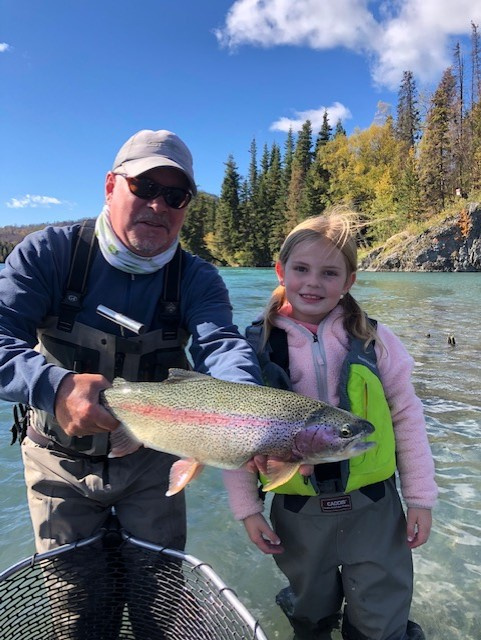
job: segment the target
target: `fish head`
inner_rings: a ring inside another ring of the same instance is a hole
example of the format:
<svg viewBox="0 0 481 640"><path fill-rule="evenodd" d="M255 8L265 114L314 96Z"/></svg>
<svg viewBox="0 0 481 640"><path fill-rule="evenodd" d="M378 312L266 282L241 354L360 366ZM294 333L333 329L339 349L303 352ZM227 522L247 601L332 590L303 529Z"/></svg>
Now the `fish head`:
<svg viewBox="0 0 481 640"><path fill-rule="evenodd" d="M323 408L316 410L308 416L304 428L298 431L294 439L292 455L303 461L315 464L347 459L359 455L372 447L377 446L375 442L362 440L367 436L374 434L374 426L369 422L346 411L327 405Z"/></svg>

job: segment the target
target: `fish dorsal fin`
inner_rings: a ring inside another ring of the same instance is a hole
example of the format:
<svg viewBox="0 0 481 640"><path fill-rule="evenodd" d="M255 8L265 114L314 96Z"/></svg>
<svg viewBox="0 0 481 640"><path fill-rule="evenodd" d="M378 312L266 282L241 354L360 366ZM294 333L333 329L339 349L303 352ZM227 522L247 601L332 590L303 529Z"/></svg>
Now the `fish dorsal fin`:
<svg viewBox="0 0 481 640"><path fill-rule="evenodd" d="M188 382L212 381L212 377L198 372L187 370L175 368L170 368L168 378L162 382L169 384L184 383Z"/></svg>

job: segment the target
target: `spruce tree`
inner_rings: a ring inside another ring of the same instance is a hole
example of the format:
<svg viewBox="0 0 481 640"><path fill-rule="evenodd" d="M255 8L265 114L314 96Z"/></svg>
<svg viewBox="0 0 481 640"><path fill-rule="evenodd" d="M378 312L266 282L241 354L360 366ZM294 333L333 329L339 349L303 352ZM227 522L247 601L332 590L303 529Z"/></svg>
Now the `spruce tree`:
<svg viewBox="0 0 481 640"><path fill-rule="evenodd" d="M240 187L240 177L237 166L232 155L229 155L226 165L226 169L216 213L216 227L213 247L208 247L215 257L223 263L228 264L235 264L235 254L239 247L240 243L239 239L240 201L239 195Z"/></svg>
<svg viewBox="0 0 481 640"><path fill-rule="evenodd" d="M439 213L454 195L456 178L454 158L453 131L455 127L455 111L456 81L451 66L445 72L433 96L427 118L424 134L420 144L420 158L421 176L426 210L432 213Z"/></svg>
<svg viewBox="0 0 481 640"><path fill-rule="evenodd" d="M193 200L189 206L188 212L180 236L183 247L187 250L207 260L211 260L213 257L206 245L206 237L209 232L213 230L210 221L215 220L215 212L217 197L201 191Z"/></svg>
<svg viewBox="0 0 481 640"><path fill-rule="evenodd" d="M307 175L312 162L312 130L311 123L308 119L303 125L299 133L293 157L291 171L291 177L289 185L287 200L287 210L286 214L288 231L300 221L304 219L310 215L309 204L305 191Z"/></svg>
<svg viewBox="0 0 481 640"><path fill-rule="evenodd" d="M346 131L343 126L342 123L343 122L339 119L336 124L336 125L334 133L334 137L341 136L346 136Z"/></svg>
<svg viewBox="0 0 481 640"><path fill-rule="evenodd" d="M412 146L413 147L419 138L421 129L420 126L420 116L417 104L417 91L413 73L410 71L404 71L398 94L397 115L396 127L395 127L397 138L404 143L406 155Z"/></svg>
<svg viewBox="0 0 481 640"><path fill-rule="evenodd" d="M331 138L332 133L332 129L329 124L327 110L325 110L323 116L323 123L316 140L314 155L312 162L306 177L306 190L305 197L308 205L309 215L318 215L325 209L329 202L328 194L329 192L329 172L325 167L323 163L323 156L325 147Z"/></svg>
<svg viewBox="0 0 481 640"><path fill-rule="evenodd" d="M283 176L285 196L287 200L288 191L291 177L292 165L293 158L294 154L294 137L293 133L292 128L289 128L285 144L284 163Z"/></svg>

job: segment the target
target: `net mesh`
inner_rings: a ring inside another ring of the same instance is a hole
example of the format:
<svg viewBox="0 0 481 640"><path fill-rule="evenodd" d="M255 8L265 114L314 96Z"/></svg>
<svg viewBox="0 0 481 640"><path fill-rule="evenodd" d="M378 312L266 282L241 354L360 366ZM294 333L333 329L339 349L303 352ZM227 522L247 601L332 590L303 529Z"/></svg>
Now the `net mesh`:
<svg viewBox="0 0 481 640"><path fill-rule="evenodd" d="M214 571L211 567L188 555L130 538L109 534L96 537L24 560L0 574L0 639L7 640L163 640L267 639L259 624Z"/></svg>

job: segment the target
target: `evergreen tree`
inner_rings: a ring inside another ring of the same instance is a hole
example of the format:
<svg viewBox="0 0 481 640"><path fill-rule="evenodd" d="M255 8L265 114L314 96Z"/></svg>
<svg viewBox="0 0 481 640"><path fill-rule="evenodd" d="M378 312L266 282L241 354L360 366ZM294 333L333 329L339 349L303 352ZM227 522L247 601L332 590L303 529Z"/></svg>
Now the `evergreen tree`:
<svg viewBox="0 0 481 640"><path fill-rule="evenodd" d="M310 215L309 204L305 191L306 179L308 172L312 162L312 132L311 123L308 119L303 125L299 133L292 161L291 174L287 198L287 210L286 214L288 231L300 221Z"/></svg>
<svg viewBox="0 0 481 640"><path fill-rule="evenodd" d="M248 181L248 192L251 197L255 199L257 193L258 183L257 155L257 147L255 139L253 139L249 151L250 155L250 159Z"/></svg>
<svg viewBox="0 0 481 640"><path fill-rule="evenodd" d="M257 214L256 207L254 203L257 199L257 194L255 200L251 195L251 187L249 181L244 180L240 188L239 219L239 238L241 239L240 246L238 246L234 257L236 266L256 266L257 254L257 234L255 230L255 226L257 222ZM258 194L259 185L255 188Z"/></svg>
<svg viewBox="0 0 481 640"><path fill-rule="evenodd" d="M456 188L460 193L464 193L467 189L466 161L469 154L470 139L465 128L465 109L464 86L464 62L459 41L455 46L454 55L455 62L454 67L454 74L456 81L456 85L455 96L453 104L454 113L452 133L453 135L453 158L455 166L454 172L456 176Z"/></svg>
<svg viewBox="0 0 481 640"><path fill-rule="evenodd" d="M286 219L286 193L284 189L284 180L281 153L280 148L275 144L273 144L271 151L267 188L270 211L269 212L269 230L268 237L269 259L269 265L273 262L285 237Z"/></svg>
<svg viewBox="0 0 481 640"><path fill-rule="evenodd" d="M477 25L471 22L472 31L471 40L471 105L470 110L467 115L467 120L465 130L468 140L467 151L466 174L467 178L466 191L470 191L475 193L478 199L481 188L481 55L480 38Z"/></svg>
<svg viewBox="0 0 481 640"><path fill-rule="evenodd" d="M456 81L451 66L444 73L440 83L433 96L427 118L424 134L420 144L420 155L421 179L425 201L425 209L431 213L436 213L442 210L454 194L456 180L452 132L455 125L455 111Z"/></svg>
<svg viewBox="0 0 481 640"><path fill-rule="evenodd" d="M425 213L423 205L422 190L417 163L415 148L411 147L406 157L400 173L400 179L396 190L395 205L396 203L397 218L401 221L400 228L404 228L405 223L417 220L422 219Z"/></svg>
<svg viewBox="0 0 481 640"><path fill-rule="evenodd" d="M212 255L223 264L234 264L235 258L235 254L239 247L240 243L239 235L240 207L240 200L239 196L240 186L240 177L237 166L232 155L229 155L226 165L226 170L221 189L221 193L216 212L216 225L215 236L211 240L211 244L208 248Z"/></svg>
<svg viewBox="0 0 481 640"><path fill-rule="evenodd" d="M287 199L287 194L289 187L291 176L293 156L294 154L294 138L292 128L289 129L287 136L285 145L284 164L284 188Z"/></svg>
<svg viewBox="0 0 481 640"><path fill-rule="evenodd" d="M469 169L470 181L470 189L473 193L475 198L479 198L481 194L481 102L479 102L474 105L469 117L470 119L470 128L472 133L471 144Z"/></svg>
<svg viewBox="0 0 481 640"><path fill-rule="evenodd" d="M215 218L215 213L217 197L201 192L192 201L189 207L185 222L182 228L180 236L182 245L185 249L207 260L211 260L212 256L206 245L205 239L208 233L213 230L213 222Z"/></svg>
<svg viewBox="0 0 481 640"><path fill-rule="evenodd" d="M322 125L317 137L315 146L314 157L320 151L331 138L332 134L332 128L329 123L328 113L325 108L323 115L323 120Z"/></svg>
<svg viewBox="0 0 481 640"><path fill-rule="evenodd" d="M267 146L268 145L264 145L260 166L258 193L254 205L253 219L251 221L251 235L255 241L255 246L253 247L254 263L255 266L266 266L270 265L270 253L269 240L271 228L271 217L274 204L270 185L271 177L270 171L271 163L271 155Z"/></svg>
<svg viewBox="0 0 481 640"><path fill-rule="evenodd" d="M328 194L329 192L329 172L323 165L323 155L325 147L331 138L332 133L332 129L329 124L327 110L325 110L323 116L323 121L321 129L316 140L314 156L313 160L306 177L305 196L310 214L308 215L319 215L325 209L329 202Z"/></svg>
<svg viewBox="0 0 481 640"><path fill-rule="evenodd" d="M471 36L471 58L472 64L471 87L471 110L481 99L481 52L480 39L478 27L474 22L471 22L472 31Z"/></svg>
<svg viewBox="0 0 481 640"><path fill-rule="evenodd" d="M404 71L398 94L396 132L397 138L404 143L406 152L415 145L420 135L420 116L417 104L417 91L413 74L411 71Z"/></svg>
<svg viewBox="0 0 481 640"><path fill-rule="evenodd" d="M334 133L334 137L341 136L346 136L346 131L343 126L341 120L339 119L336 124L335 130Z"/></svg>

